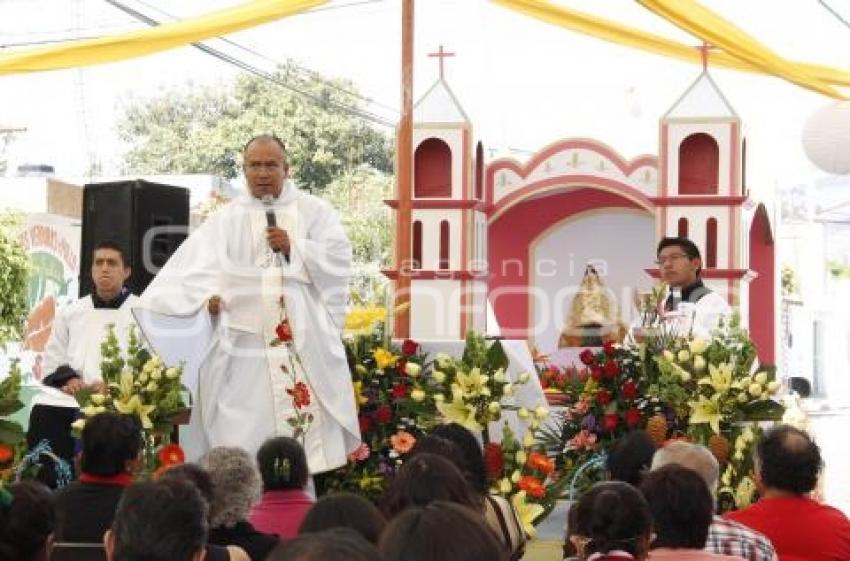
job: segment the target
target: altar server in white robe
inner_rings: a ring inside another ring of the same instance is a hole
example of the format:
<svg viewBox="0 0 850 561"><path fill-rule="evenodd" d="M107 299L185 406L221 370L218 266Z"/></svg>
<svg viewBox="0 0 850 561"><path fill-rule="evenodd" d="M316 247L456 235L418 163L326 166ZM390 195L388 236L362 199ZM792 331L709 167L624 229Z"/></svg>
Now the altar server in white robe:
<svg viewBox="0 0 850 561"><path fill-rule="evenodd" d="M192 439L204 438L204 443L186 442L192 456L214 446L240 446L253 454L268 437L293 434L293 421L299 413L313 415L303 442L312 474L340 467L361 443L352 384L341 336L347 299L351 249L337 213L326 201L299 190L288 178L289 169L283 144L276 136L264 135L253 138L245 146L243 167L250 194L240 196L211 216L183 243L142 295L141 308L162 314L187 317L208 310L214 322L214 333L199 371L197 399L188 431ZM298 360L293 361L286 345L273 345L283 313L283 302ZM304 404L305 394L295 387L296 381L305 384L309 404Z"/></svg>
<svg viewBox="0 0 850 561"><path fill-rule="evenodd" d="M717 328L722 320L728 323L733 312L725 299L705 286L700 276L702 269L702 260L698 247L690 240L683 237L667 237L659 242L657 250L657 261L662 279L669 287L661 303L662 308L661 315L665 321L673 322L680 327L683 335L690 333L700 337L709 337L712 331Z"/></svg>
<svg viewBox="0 0 850 561"><path fill-rule="evenodd" d="M77 415L78 407L75 394L83 388L99 391L103 386L100 372L101 346L107 335L109 327L113 326L120 345L125 348L130 325L134 325L131 309L138 299L124 285L131 273L126 254L122 247L110 240L96 243L93 253L91 272L95 293L79 299L59 310L53 323L43 358L44 370L47 374L33 399L27 438L31 447L46 438L56 454L70 461L73 456L73 442L70 435L70 424Z"/></svg>

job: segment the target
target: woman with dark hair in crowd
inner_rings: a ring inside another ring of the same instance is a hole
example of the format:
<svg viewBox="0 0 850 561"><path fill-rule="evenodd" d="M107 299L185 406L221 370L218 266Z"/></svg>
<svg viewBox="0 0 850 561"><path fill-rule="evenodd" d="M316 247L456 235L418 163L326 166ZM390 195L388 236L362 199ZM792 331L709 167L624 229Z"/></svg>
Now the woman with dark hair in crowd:
<svg viewBox="0 0 850 561"><path fill-rule="evenodd" d="M382 561L381 555L375 545L366 540L363 536L349 528L337 527L320 532L303 534L292 540L283 543L270 553L266 561Z"/></svg>
<svg viewBox="0 0 850 561"><path fill-rule="evenodd" d="M374 505L362 496L346 492L340 492L324 496L311 508L304 519L299 531L299 535L322 532L328 529L342 527L348 528L363 536L369 542L376 545L386 524L385 518Z"/></svg>
<svg viewBox="0 0 850 561"><path fill-rule="evenodd" d="M382 509L388 520L409 507L423 506L437 500L457 503L474 511L478 511L478 504L468 488L465 478L455 465L444 457L428 453L420 453L407 460L401 467L384 495Z"/></svg>
<svg viewBox="0 0 850 561"><path fill-rule="evenodd" d="M295 536L305 517L315 501L304 489L308 482L309 473L305 453L300 443L295 439L281 436L266 440L257 452L256 458L263 485L263 494L260 502L252 507L248 520L259 531L277 535L283 539L289 539Z"/></svg>
<svg viewBox="0 0 850 561"><path fill-rule="evenodd" d="M159 481L179 480L191 483L199 492L208 506L213 498L213 483L209 474L197 464L189 463L184 463L170 467L160 475ZM234 545L223 546L207 544L205 561L250 561L250 558L242 548Z"/></svg>
<svg viewBox="0 0 850 561"><path fill-rule="evenodd" d="M620 561L626 559L641 561L646 560L650 542L651 517L648 505L639 491L627 483L616 481L608 481L595 484L592 488L583 494L576 503L572 505L569 517L572 526L568 529L568 539L574 547L579 559L598 561Z"/></svg>
<svg viewBox="0 0 850 561"><path fill-rule="evenodd" d="M413 507L406 510L393 519L386 528L378 545L385 561L507 561L508 553L487 525L476 512L457 504L443 501L434 501L423 507Z"/></svg>
<svg viewBox="0 0 850 561"><path fill-rule="evenodd" d="M714 510L714 500L706 482L697 472L676 464L669 464L645 475L640 488L649 506L654 522L654 529L657 534L648 557L649 561L744 561L741 557L712 553L704 550Z"/></svg>
<svg viewBox="0 0 850 561"><path fill-rule="evenodd" d="M34 482L21 482L10 485L6 488L0 488L0 561L46 561L48 557L48 542L54 527L53 497L49 489L40 483Z"/></svg>
<svg viewBox="0 0 850 561"><path fill-rule="evenodd" d="M451 423L436 426L428 437L446 439L454 444L461 453L448 458L453 459L464 474L471 490L477 498L487 524L494 530L511 553L511 561L521 559L525 552L526 534L515 510L509 501L502 496L490 494L482 448L474 435L458 423Z"/></svg>

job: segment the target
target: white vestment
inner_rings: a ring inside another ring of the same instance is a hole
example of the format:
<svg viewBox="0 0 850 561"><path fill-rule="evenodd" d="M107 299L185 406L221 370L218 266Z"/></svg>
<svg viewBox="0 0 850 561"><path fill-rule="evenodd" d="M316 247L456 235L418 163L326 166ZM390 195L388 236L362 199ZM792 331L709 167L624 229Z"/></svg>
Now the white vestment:
<svg viewBox="0 0 850 561"><path fill-rule="evenodd" d="M718 328L721 320L728 325L732 315L732 311L727 301L717 293L712 291L705 294L694 303L682 301L678 303L677 309L672 311L661 311L662 320L673 325L678 333L682 335L692 334L694 337L709 338L714 330ZM661 300L662 306L670 293L666 292Z"/></svg>
<svg viewBox="0 0 850 561"><path fill-rule="evenodd" d="M59 310L54 320L44 354L44 371L49 374L54 372L59 366L68 365L80 375L83 382L87 384L102 380L100 373L101 355L101 346L107 335L109 326L113 325L121 348L126 350L129 327L134 324L131 310L139 299L134 295L130 294L118 309L106 308L95 308L90 295L75 301ZM76 399L56 388L43 386L33 400L33 405L38 404L65 407L78 407Z"/></svg>
<svg viewBox="0 0 850 561"><path fill-rule="evenodd" d="M239 446L253 454L268 437L293 434L288 421L294 414L293 397L287 393L294 381L281 373L280 364L289 364L286 346L270 347L281 315L280 300L284 299L296 349L304 368L298 377L308 385L312 398L308 410L315 416L303 442L312 474L333 469L345 463L347 455L361 444L352 384L341 335L347 300L351 247L335 210L324 200L298 190L291 182L286 182L280 197L269 206L252 197L242 195L210 217L180 246L141 297L141 308L164 314L184 317L205 311L209 297L220 295L224 306L216 321L214 334L200 368L198 393L189 429L190 438L206 440L186 444L191 457L213 446ZM288 262L268 248L265 232L269 207L275 212L276 224L288 232L291 248Z"/></svg>

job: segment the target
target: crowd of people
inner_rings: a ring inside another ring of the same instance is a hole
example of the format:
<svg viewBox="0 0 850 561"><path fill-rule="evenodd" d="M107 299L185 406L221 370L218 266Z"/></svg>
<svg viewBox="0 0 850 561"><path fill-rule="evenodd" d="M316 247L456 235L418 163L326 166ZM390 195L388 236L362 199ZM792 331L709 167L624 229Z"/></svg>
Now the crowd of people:
<svg viewBox="0 0 850 561"><path fill-rule="evenodd" d="M306 561L327 559L361 561L508 561L523 557L527 536L510 502L489 493L482 450L474 435L458 425L442 425L418 440L377 506L355 493L332 493L315 500L306 454L298 441L284 436L268 439L253 457L238 447L214 447L197 463L181 463L153 476L138 476L142 443L140 427L132 417L107 412L93 418L83 430L78 479L55 492L34 481L11 484L0 498L0 561L46 561L57 552L84 546L110 561ZM618 443L608 458L609 480L594 485L571 506L566 526L565 557L582 560L781 561L850 559L850 521L839 511L809 498L823 464L817 446L807 434L784 424L769 431L758 445L756 466L761 498L754 506L721 517L714 514L719 468L716 458L703 446L677 440L657 450L642 431L633 431Z"/></svg>

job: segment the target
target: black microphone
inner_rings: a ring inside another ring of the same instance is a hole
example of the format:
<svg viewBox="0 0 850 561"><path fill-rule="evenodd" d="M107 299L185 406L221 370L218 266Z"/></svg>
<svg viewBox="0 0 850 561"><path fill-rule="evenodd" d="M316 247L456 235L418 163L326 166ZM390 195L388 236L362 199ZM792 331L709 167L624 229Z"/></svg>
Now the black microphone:
<svg viewBox="0 0 850 561"><path fill-rule="evenodd" d="M267 226L271 227L275 227L277 226L275 213L271 206L273 202L273 197L270 195L265 195L262 197L262 201L266 208L266 216ZM282 254L288 265L289 262L289 254ZM280 253L280 249L272 249L276 253Z"/></svg>

